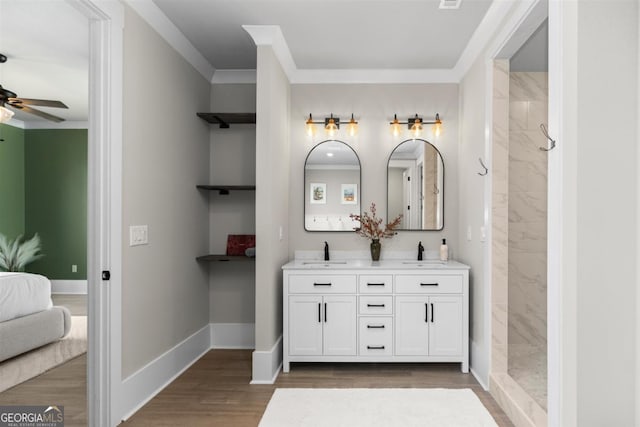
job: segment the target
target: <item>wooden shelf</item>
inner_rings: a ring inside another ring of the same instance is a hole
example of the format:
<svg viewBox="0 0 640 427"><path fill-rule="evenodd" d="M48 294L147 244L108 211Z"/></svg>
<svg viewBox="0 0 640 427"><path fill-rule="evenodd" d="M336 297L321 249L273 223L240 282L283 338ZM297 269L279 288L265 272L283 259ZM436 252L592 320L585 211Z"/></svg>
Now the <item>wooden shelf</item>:
<svg viewBox="0 0 640 427"><path fill-rule="evenodd" d="M200 256L196 258L197 261L208 262L254 262L256 257L250 257L239 255L241 256L233 256L210 254L212 255L208 255Z"/></svg>
<svg viewBox="0 0 640 427"><path fill-rule="evenodd" d="M219 191L219 194L224 195L228 195L232 191L256 191L256 185L196 185L196 188L203 190L214 191Z"/></svg>
<svg viewBox="0 0 640 427"><path fill-rule="evenodd" d="M200 112L196 114L199 116L199 117L212 124L219 124L219 128L229 128L231 124L256 124L256 113L210 113Z"/></svg>

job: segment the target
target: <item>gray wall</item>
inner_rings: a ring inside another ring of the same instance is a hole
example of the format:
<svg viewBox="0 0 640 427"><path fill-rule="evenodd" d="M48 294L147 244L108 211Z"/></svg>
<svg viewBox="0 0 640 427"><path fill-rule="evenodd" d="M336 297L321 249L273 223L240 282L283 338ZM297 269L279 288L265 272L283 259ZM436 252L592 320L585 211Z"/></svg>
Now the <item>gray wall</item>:
<svg viewBox="0 0 640 427"><path fill-rule="evenodd" d="M488 160L484 153L485 126L486 64L483 57L480 57L462 80L460 89L461 95L461 133L459 143L459 196L457 200L459 216L456 226L461 230L457 244L459 246L458 257L460 261L471 266L470 275L470 340L471 368L485 384L488 384L490 366L489 353L491 346L491 336L486 324L491 316L490 307L487 306L487 298L490 293L490 283L485 283L484 252L484 243L479 240L480 228L484 226L485 192L485 180L475 173L481 169L477 158L483 158L488 165ZM471 229L471 239L466 239L466 230Z"/></svg>
<svg viewBox="0 0 640 427"><path fill-rule="evenodd" d="M359 193L362 208L368 210L372 202L376 203L379 213L386 218L387 194L387 164L389 155L400 142L409 137L407 132L403 138L394 138L390 131L389 122L396 112L403 121L417 113L425 120L433 120L438 111L443 121L443 132L437 140L433 139L429 125L425 125L424 139L434 143L443 155L445 167L445 213L444 230L440 232L402 232L391 239L385 239L382 244L383 256L385 250L415 250L420 240L427 250L438 250L442 238L448 238L454 258L458 249L454 243L458 238L457 176L458 162L458 84L386 84L382 85L348 84L335 85L321 84L300 84L291 86L291 183L290 189L291 205L289 218L290 228L290 257L294 256L294 250L321 250L325 240L336 250L367 250L369 242L354 233L306 232L303 225L304 188L303 167L307 153L319 142L328 138L320 127L315 137L310 139L304 132L304 120L311 113L319 120L332 113L342 119L353 113L359 121L359 133L354 137L350 137L342 130L336 138L349 144L359 156L361 164L362 184Z"/></svg>
<svg viewBox="0 0 640 427"><path fill-rule="evenodd" d="M211 263L209 276L210 292L210 322L215 323L254 323L255 315L255 265L251 263ZM256 136L255 125L247 124L231 125L230 129L221 129L215 125L210 126L210 163L209 182L213 184L246 185L255 184L256 170ZM209 253L224 254L226 250L227 235L232 234L255 234L255 191L233 191L228 195L220 195L216 192L210 192L206 195L209 199ZM210 112L256 112L256 84L217 84L212 86Z"/></svg>
<svg viewBox="0 0 640 427"><path fill-rule="evenodd" d="M285 190L289 187L290 149L289 142L290 86L287 78L271 46L257 46L257 84L256 97L257 109L256 142L256 180L257 184L256 197L256 321L256 351L270 351L282 333L282 275L281 266L287 262L289 249L289 193ZM282 231L282 239L280 239L280 227Z"/></svg>
<svg viewBox="0 0 640 427"><path fill-rule="evenodd" d="M578 426L639 425L634 413L635 378L638 360L635 348L637 334L635 323L638 282L636 264L638 248L632 236L638 236L638 57L638 1L579 1L577 18L577 50L575 54L575 75L569 67L560 78L565 82L575 82L576 93L571 102L571 111L564 111L565 117L575 117L575 122L568 121L565 125L576 132L567 141L567 160L573 166L565 169L568 176L563 192L575 191L575 217L570 209L564 211L564 224L575 223L576 266L577 340L577 422ZM604 110L607 117L615 117L614 127L601 119ZM593 322L595 312L601 321Z"/></svg>
<svg viewBox="0 0 640 427"><path fill-rule="evenodd" d="M199 111L206 111L209 106L210 84L197 72L131 9L125 5L124 52L123 199L122 352L122 374L125 378L209 323L207 267L198 265L194 258L208 251L207 199L195 189L195 185L207 181L209 168L209 126L195 114ZM129 247L129 225L148 224L149 245Z"/></svg>

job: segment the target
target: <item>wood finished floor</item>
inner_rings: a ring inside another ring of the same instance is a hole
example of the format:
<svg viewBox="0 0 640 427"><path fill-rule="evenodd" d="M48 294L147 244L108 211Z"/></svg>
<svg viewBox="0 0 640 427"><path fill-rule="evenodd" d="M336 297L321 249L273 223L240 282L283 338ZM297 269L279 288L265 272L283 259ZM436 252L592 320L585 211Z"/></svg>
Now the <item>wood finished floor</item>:
<svg viewBox="0 0 640 427"><path fill-rule="evenodd" d="M209 352L123 424L123 426L177 426L194 427L205 426L256 427L276 387L311 388L470 388L475 392L494 418L500 427L509 427L513 426L494 400L477 382L471 374L461 374L457 364L293 364L290 374L281 373L275 385L249 385L251 374L251 350L217 350ZM0 405L19 404L60 404L65 406L65 427L86 426L86 409L85 382L86 356L81 356L38 377L0 394Z"/></svg>

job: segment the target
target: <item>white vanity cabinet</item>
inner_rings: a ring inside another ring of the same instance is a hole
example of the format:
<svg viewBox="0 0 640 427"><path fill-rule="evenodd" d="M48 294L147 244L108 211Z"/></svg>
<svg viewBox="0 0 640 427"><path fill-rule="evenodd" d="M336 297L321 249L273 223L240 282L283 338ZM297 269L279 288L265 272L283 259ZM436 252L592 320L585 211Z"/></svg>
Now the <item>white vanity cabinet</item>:
<svg viewBox="0 0 640 427"><path fill-rule="evenodd" d="M459 362L463 372L468 372L468 306L468 266L452 261L445 264L392 261L348 261L337 263L310 262L297 260L283 266L283 370L288 373L292 362Z"/></svg>

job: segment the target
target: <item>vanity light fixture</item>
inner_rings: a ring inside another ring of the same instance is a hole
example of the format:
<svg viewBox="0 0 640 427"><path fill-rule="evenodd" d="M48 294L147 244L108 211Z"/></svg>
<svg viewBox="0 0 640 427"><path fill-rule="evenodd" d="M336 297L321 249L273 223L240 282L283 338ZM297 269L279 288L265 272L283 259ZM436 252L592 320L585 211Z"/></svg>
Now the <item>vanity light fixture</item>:
<svg viewBox="0 0 640 427"><path fill-rule="evenodd" d="M442 122L437 112L434 121L425 121L416 114L413 118L408 118L406 122L399 121L396 114L394 114L394 119L390 122L391 130L394 136L398 137L401 133L401 125L405 123L415 139L422 134L424 124L433 124L432 130L435 137L439 136L441 132Z"/></svg>
<svg viewBox="0 0 640 427"><path fill-rule="evenodd" d="M316 133L316 124L323 124L325 130L330 137L334 137L340 128L340 118L336 117L335 118L331 112L330 117L325 118L324 121L314 121L311 112L305 123L306 132L308 136L314 136ZM347 123L347 131L350 136L354 136L357 134L358 126L358 122L354 118L353 113L350 120Z"/></svg>

